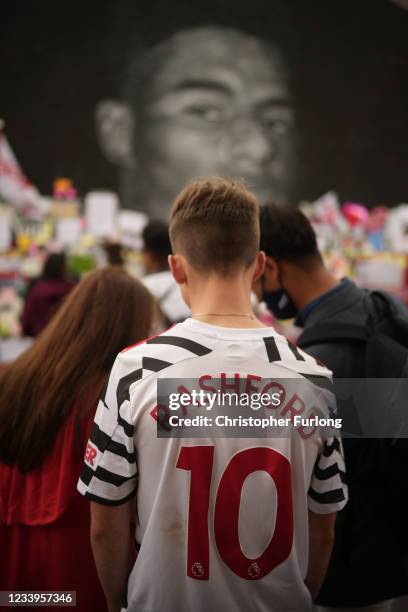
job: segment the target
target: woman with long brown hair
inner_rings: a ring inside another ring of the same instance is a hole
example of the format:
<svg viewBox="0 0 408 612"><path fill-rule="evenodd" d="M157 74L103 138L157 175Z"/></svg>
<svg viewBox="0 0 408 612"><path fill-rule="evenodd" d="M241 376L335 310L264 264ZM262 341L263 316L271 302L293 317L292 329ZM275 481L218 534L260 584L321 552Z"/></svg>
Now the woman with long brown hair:
<svg viewBox="0 0 408 612"><path fill-rule="evenodd" d="M103 612L106 606L97 578L89 542L89 511L87 502L75 490L98 399L117 354L126 347L149 336L153 310L153 299L143 285L118 268L111 267L91 273L70 293L52 320L29 349L0 375L0 590L69 590L77 592L77 610Z"/></svg>

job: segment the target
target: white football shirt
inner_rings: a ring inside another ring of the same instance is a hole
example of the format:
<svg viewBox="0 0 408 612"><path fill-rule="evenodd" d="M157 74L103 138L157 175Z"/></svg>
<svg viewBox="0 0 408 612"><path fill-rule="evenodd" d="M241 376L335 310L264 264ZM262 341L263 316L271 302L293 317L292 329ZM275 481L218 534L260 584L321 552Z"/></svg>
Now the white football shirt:
<svg viewBox="0 0 408 612"><path fill-rule="evenodd" d="M120 504L137 494L137 545L139 553L128 582L128 612L269 612L311 610L311 597L304 583L308 565L308 508L316 513L331 513L345 506L347 494L340 440L336 436L325 440L320 434L305 438L294 427L291 434L283 437L208 437L163 439L157 436L157 382L159 378L184 379L204 379L206 385L219 378L251 380L251 387L262 379L285 379L292 385L301 380L312 389L323 389L330 385L331 373L313 358L294 346L271 328L235 329L215 326L188 319L164 333L119 353L113 368L106 391L98 406L78 489L91 500L104 504ZM294 399L274 410L275 417L292 415L287 406L299 408L301 400ZM324 393L311 393L321 415L329 414Z"/></svg>

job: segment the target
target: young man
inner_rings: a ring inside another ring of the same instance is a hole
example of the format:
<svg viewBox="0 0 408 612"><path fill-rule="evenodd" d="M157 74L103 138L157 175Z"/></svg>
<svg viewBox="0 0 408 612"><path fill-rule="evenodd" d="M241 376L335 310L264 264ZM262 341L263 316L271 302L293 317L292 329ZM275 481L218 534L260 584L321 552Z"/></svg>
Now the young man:
<svg viewBox="0 0 408 612"><path fill-rule="evenodd" d="M400 529L405 523L405 504L400 478L406 456L400 441L394 440L387 447L381 439L349 439L344 439L344 446L350 496L350 502L338 516L334 549L327 576L317 601L324 606L323 611L366 609L384 612L392 609L392 599L408 594L407 547ZM364 333L368 329L371 313L367 293L347 278L338 280L324 265L312 226L300 210L271 205L263 208L261 216L261 246L267 255L264 278L258 284L258 289L272 313L279 319L295 318L295 323L304 329L298 340L298 344L329 367L336 378L366 378L366 342L349 338L350 329ZM379 369L377 377L399 376L380 367L381 351L379 347L376 363ZM402 317L408 318L407 310L395 301L395 306ZM384 406L384 420L387 416L388 406ZM406 351L402 351L402 360L406 360Z"/></svg>
<svg viewBox="0 0 408 612"><path fill-rule="evenodd" d="M259 430L248 436L222 428L198 431L193 438L159 437L158 385L182 379L182 390L192 379L199 380L202 390L216 392L216 387L256 389L272 379L281 383L282 403L277 410L293 418L309 400L303 396L301 382L312 392L316 408L327 414L325 387L330 384L330 372L309 356L289 345L285 338L258 322L252 312L250 297L252 282L263 273L265 256L259 252L259 208L254 196L237 181L213 178L193 181L179 194L172 208L170 235L174 254L169 258L171 270L192 312L192 317L164 333L119 354L112 370L106 392L99 405L78 489L91 500L91 538L98 572L106 595L110 612L127 611L196 612L273 612L310 610L326 571L331 550L336 511L346 503L343 465L338 438L307 437L292 428L285 437L259 436ZM130 521L135 512L133 498L136 494L138 558L129 575ZM190 412L191 405L186 410L189 417L203 412ZM298 394L288 395L291 384Z"/></svg>

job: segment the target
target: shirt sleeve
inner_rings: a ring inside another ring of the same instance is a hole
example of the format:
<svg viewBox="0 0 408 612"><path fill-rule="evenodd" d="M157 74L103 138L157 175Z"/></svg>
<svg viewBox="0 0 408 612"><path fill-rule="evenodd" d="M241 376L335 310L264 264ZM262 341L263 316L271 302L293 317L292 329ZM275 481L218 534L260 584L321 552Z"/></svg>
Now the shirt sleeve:
<svg viewBox="0 0 408 612"><path fill-rule="evenodd" d="M346 481L345 467L341 439L338 437L331 437L324 441L322 450L317 459L314 466L310 487L308 493L308 506L311 511L317 514L323 514L335 512L341 510L347 502L348 496L348 491Z"/></svg>
<svg viewBox="0 0 408 612"><path fill-rule="evenodd" d="M137 479L137 467L134 443L134 427L131 420L129 390L130 382L121 362L121 355L119 355L112 369L106 390L98 404L91 435L86 448L83 467L78 484L78 491L91 500L106 505L120 505L129 500L136 493Z"/></svg>

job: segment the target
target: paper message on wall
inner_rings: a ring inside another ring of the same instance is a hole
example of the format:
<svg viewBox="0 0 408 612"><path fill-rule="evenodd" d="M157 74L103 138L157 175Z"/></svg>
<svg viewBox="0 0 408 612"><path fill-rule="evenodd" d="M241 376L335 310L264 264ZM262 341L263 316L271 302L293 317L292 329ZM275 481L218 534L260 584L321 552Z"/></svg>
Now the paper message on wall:
<svg viewBox="0 0 408 612"><path fill-rule="evenodd" d="M60 244L64 246L73 245L77 244L80 240L81 234L81 219L77 218L65 218L56 220L56 241Z"/></svg>
<svg viewBox="0 0 408 612"><path fill-rule="evenodd" d="M118 198L115 193L104 191L94 191L86 195L85 202L85 215L87 232L99 237L110 237L117 233L117 217L119 205Z"/></svg>
<svg viewBox="0 0 408 612"><path fill-rule="evenodd" d="M5 252L10 249L12 241L12 212L8 208L4 208L0 207L0 252Z"/></svg>
<svg viewBox="0 0 408 612"><path fill-rule="evenodd" d="M142 248L142 241L141 234L148 221L148 218L146 214L141 212L124 209L119 212L118 220L118 224L122 237L122 243L127 246L138 249Z"/></svg>

